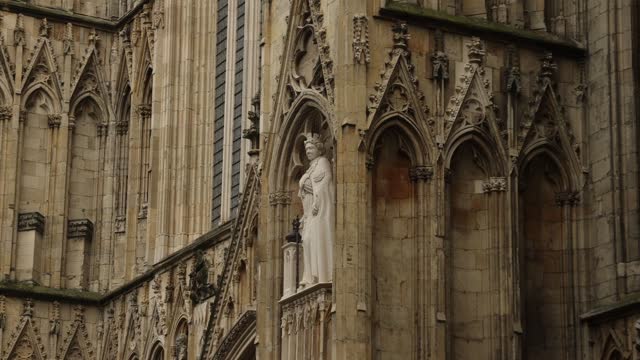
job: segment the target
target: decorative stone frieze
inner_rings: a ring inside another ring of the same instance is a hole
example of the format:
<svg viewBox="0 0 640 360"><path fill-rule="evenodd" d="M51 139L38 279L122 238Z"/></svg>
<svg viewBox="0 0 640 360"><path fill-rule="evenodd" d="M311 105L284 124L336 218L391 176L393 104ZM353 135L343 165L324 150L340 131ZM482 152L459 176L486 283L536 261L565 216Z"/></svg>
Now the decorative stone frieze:
<svg viewBox="0 0 640 360"><path fill-rule="evenodd" d="M21 232L26 231L30 231L34 230L41 234L45 233L44 232L45 222L45 217L38 212L32 212L28 213L22 213L18 215L18 231Z"/></svg>
<svg viewBox="0 0 640 360"><path fill-rule="evenodd" d="M286 205L290 204L291 200L291 198L289 192L283 191L277 191L270 194L269 195L269 204L272 206L282 205Z"/></svg>
<svg viewBox="0 0 640 360"><path fill-rule="evenodd" d="M97 133L98 137L102 137L107 136L108 132L108 123L106 122L102 122L97 125Z"/></svg>
<svg viewBox="0 0 640 360"><path fill-rule="evenodd" d="M415 166L409 169L409 175L410 179L414 182L419 181L428 181L432 179L434 172L433 167L429 166Z"/></svg>
<svg viewBox="0 0 640 360"><path fill-rule="evenodd" d="M49 128L59 128L61 124L61 115L59 114L52 114L48 115L48 124Z"/></svg>
<svg viewBox="0 0 640 360"><path fill-rule="evenodd" d="M323 344L318 341L312 346L308 346L304 347L304 354L300 354L296 349L301 349L306 338L315 338L330 341L326 338L327 330L327 321L332 307L331 296L332 291L330 284L318 284L284 300L280 301L282 312L281 322L282 326L282 347L283 359L297 359L296 355L302 355L301 358L319 358L323 348L326 348L327 344Z"/></svg>
<svg viewBox="0 0 640 360"><path fill-rule="evenodd" d="M68 223L67 238L83 238L90 241L93 237L94 227L93 223L88 219L80 219L76 220L69 220Z"/></svg>
<svg viewBox="0 0 640 360"><path fill-rule="evenodd" d="M151 106L147 104L142 104L138 106L137 111L141 119L146 119L151 116Z"/></svg>
<svg viewBox="0 0 640 360"><path fill-rule="evenodd" d="M503 192L507 190L507 183L506 178L502 177L492 177L482 183L482 188L485 193L498 192Z"/></svg>
<svg viewBox="0 0 640 360"><path fill-rule="evenodd" d="M11 107L7 106L0 106L0 121L6 121L10 120L12 116L12 112Z"/></svg>
<svg viewBox="0 0 640 360"><path fill-rule="evenodd" d="M366 64L370 63L371 59L369 44L368 19L365 15L354 15L353 20L353 40L352 44L354 55L354 60L358 63L362 64L362 63Z"/></svg>
<svg viewBox="0 0 640 360"><path fill-rule="evenodd" d="M579 192L569 191L565 191L563 192L557 192L556 195L556 203L557 205L562 207L567 206L575 206L579 204L580 200L580 196Z"/></svg>

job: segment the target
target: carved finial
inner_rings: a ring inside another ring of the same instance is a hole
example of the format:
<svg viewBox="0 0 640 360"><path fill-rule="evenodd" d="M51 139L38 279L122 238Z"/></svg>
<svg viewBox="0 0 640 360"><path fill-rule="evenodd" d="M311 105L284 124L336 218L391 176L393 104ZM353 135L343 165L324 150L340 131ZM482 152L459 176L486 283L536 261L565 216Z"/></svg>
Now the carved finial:
<svg viewBox="0 0 640 360"><path fill-rule="evenodd" d="M486 52L484 48L480 38L476 37L472 37L471 42L467 45L468 51L469 63L474 64L481 65L485 56Z"/></svg>
<svg viewBox="0 0 640 360"><path fill-rule="evenodd" d="M506 72L506 88L509 93L515 94L519 94L521 90L521 82L520 61L517 46L510 44L507 50L507 57L508 55L507 64L508 64Z"/></svg>
<svg viewBox="0 0 640 360"><path fill-rule="evenodd" d="M448 79L449 75L449 60L447 55L444 50L444 36L441 30L438 29L435 34L435 47L434 52L431 57L432 65L432 72L434 79L439 80L444 80Z"/></svg>
<svg viewBox="0 0 640 360"><path fill-rule="evenodd" d="M33 315L33 303L32 299L29 298L25 300L23 304L23 309L22 316L27 317L32 317Z"/></svg>
<svg viewBox="0 0 640 360"><path fill-rule="evenodd" d="M392 26L393 34L393 39L394 43L393 47L394 51L408 52L408 41L410 38L408 31L408 25L404 22L397 22Z"/></svg>
<svg viewBox="0 0 640 360"><path fill-rule="evenodd" d="M542 59L540 77L549 79L554 76L555 73L557 69L557 65L554 60L553 55L551 52L545 52L545 53Z"/></svg>
<svg viewBox="0 0 640 360"><path fill-rule="evenodd" d="M52 315L49 321L50 325L49 332L49 334L54 335L58 335L60 331L60 303L56 301L54 303L53 301L53 306Z"/></svg>
<svg viewBox="0 0 640 360"><path fill-rule="evenodd" d="M66 56L73 53L73 27L71 23L67 23L65 29L65 35L63 41L63 52Z"/></svg>
<svg viewBox="0 0 640 360"><path fill-rule="evenodd" d="M49 37L52 26L50 25L49 24L47 18L43 18L40 25L39 32L39 36L42 37L48 38Z"/></svg>
<svg viewBox="0 0 640 360"><path fill-rule="evenodd" d="M110 63L113 64L117 63L118 59L118 42L114 40L112 43L110 53Z"/></svg>
<svg viewBox="0 0 640 360"><path fill-rule="evenodd" d="M90 46L91 45L97 46L99 41L100 41L100 37L97 33L95 28L92 28L90 32L88 38Z"/></svg>
<svg viewBox="0 0 640 360"><path fill-rule="evenodd" d="M23 46L25 43L25 36L23 14L17 14L16 26L14 30L14 45L17 46Z"/></svg>
<svg viewBox="0 0 640 360"><path fill-rule="evenodd" d="M353 20L353 44L354 58L357 63L361 63L368 64L371 60L368 36L368 18L364 15L354 15Z"/></svg>

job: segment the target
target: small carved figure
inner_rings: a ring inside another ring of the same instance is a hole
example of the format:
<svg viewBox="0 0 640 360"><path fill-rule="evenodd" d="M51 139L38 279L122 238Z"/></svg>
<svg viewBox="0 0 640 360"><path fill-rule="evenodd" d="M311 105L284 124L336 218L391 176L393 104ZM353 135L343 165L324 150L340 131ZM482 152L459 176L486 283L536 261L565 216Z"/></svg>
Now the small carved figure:
<svg viewBox="0 0 640 360"><path fill-rule="evenodd" d="M214 285L208 283L209 262L205 259L203 250L198 250L196 253L196 257L194 267L192 271L189 275L190 279L191 297L192 301L196 304L209 297L215 293L215 289Z"/></svg>
<svg viewBox="0 0 640 360"><path fill-rule="evenodd" d="M334 221L335 214L334 203L335 199L333 185L331 163L324 155L324 146L318 134L306 134L305 151L310 163L309 167L299 182L299 196L302 200L304 212L301 232L304 251L304 269L301 283L302 287L321 282L331 282L332 278L333 261Z"/></svg>

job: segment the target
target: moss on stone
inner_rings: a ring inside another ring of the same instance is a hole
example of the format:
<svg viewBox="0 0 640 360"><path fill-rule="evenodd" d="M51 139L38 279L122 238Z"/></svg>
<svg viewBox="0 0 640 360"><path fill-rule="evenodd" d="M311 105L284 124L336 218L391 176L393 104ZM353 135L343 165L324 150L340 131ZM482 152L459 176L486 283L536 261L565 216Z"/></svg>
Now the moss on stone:
<svg viewBox="0 0 640 360"><path fill-rule="evenodd" d="M103 298L101 294L93 292L68 289L58 289L36 285L32 285L15 282L2 281L0 284L0 295L14 296L24 298L31 298L51 301L56 300L71 302L84 303L98 305Z"/></svg>
<svg viewBox="0 0 640 360"><path fill-rule="evenodd" d="M463 32L471 34L483 34L507 39L511 41L525 41L539 46L545 48L551 48L579 56L585 56L585 48L576 42L569 40L560 38L552 34L545 32L539 32L522 29L517 28L509 25L486 21L482 19L451 15L443 12L424 8L414 4L402 3L395 1L390 1L380 11L381 15L391 17L406 18L416 25L421 25L427 27L435 26L446 27L450 30Z"/></svg>

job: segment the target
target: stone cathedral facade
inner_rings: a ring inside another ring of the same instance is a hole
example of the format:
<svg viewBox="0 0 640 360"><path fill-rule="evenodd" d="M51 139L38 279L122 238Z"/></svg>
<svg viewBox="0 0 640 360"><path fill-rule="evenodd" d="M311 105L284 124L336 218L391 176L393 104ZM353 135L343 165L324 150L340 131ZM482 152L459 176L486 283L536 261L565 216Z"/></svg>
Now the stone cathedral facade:
<svg viewBox="0 0 640 360"><path fill-rule="evenodd" d="M640 360L640 6L635 0L261 0L1 0L0 5L0 360L22 360L397 359L543 359Z"/></svg>

